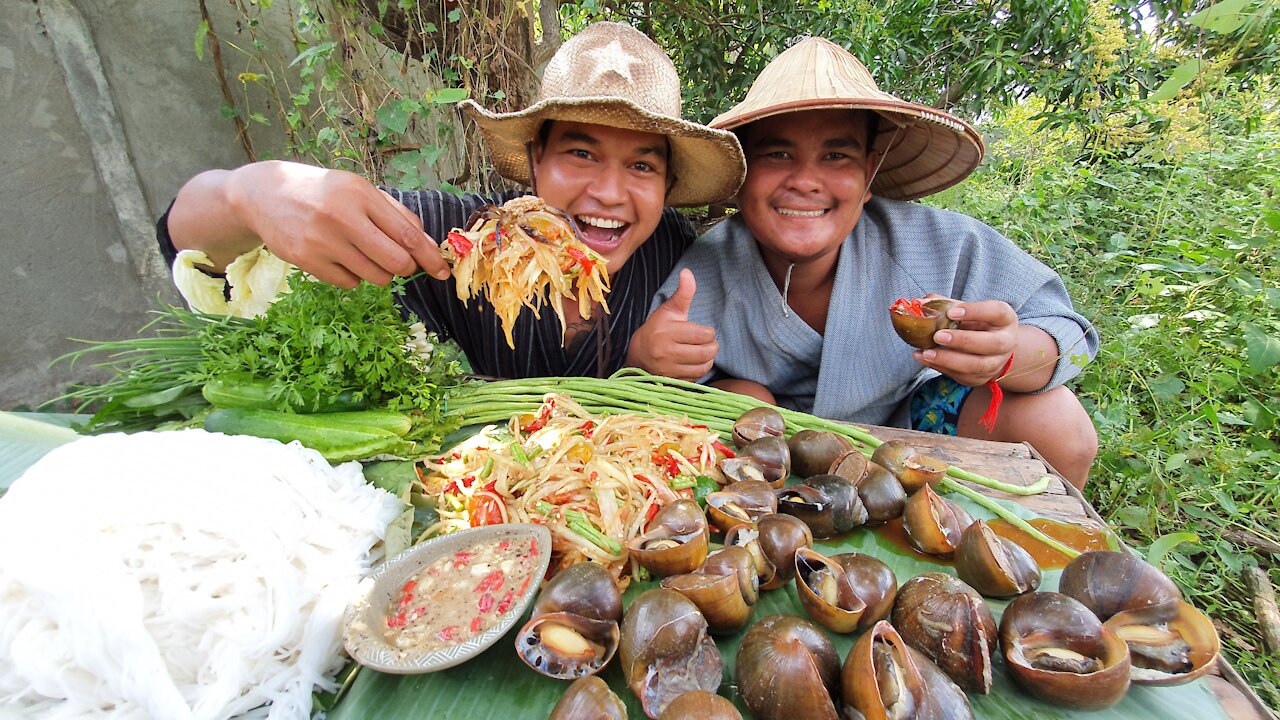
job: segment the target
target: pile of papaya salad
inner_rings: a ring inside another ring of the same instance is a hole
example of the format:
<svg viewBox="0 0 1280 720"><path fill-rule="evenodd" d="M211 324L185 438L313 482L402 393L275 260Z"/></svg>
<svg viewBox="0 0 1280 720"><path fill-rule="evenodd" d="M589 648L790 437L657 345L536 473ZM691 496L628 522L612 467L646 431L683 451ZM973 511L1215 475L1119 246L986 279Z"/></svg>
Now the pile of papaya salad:
<svg viewBox="0 0 1280 720"><path fill-rule="evenodd" d="M589 560L605 565L622 587L640 570L629 565L627 545L643 533L647 524L663 506L682 498L692 499L716 488L725 479L718 467L721 459L734 453L720 441L718 432L685 420L624 414L593 416L566 395L549 395L536 413L516 416L504 427L490 425L442 455L425 459L424 494L435 499L439 521L424 532L429 537L475 526L512 522L533 522L548 526L553 535L553 569Z"/></svg>
<svg viewBox="0 0 1280 720"><path fill-rule="evenodd" d="M609 289L605 260L578 238L572 220L565 214L547 207L541 199L534 196L521 196L499 206L488 206L475 213L468 223L468 228L452 230L441 245L441 254L451 267L458 298L464 302L483 293L493 306L501 321L508 345L514 349L512 327L523 306L527 306L539 313L544 302L550 305L566 330L563 300L577 300L582 319L590 319L593 303L600 303L608 313L604 298Z"/></svg>

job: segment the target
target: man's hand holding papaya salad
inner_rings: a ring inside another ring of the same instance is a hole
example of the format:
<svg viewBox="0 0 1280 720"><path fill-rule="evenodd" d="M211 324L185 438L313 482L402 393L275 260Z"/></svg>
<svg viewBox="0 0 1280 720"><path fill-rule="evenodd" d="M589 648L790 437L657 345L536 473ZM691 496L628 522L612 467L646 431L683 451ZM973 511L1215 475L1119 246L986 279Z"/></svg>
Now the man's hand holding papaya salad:
<svg viewBox="0 0 1280 720"><path fill-rule="evenodd" d="M544 301L550 304L565 329L564 299L577 300L581 318L590 319L594 303L600 303L608 313L604 297L610 288L604 259L579 239L571 219L534 196L522 196L499 206L490 206L477 213L469 222L469 228L452 230L440 246L441 254L451 267L459 299L466 301L483 292L501 319L508 346L515 348L511 329L523 305L539 313Z"/></svg>

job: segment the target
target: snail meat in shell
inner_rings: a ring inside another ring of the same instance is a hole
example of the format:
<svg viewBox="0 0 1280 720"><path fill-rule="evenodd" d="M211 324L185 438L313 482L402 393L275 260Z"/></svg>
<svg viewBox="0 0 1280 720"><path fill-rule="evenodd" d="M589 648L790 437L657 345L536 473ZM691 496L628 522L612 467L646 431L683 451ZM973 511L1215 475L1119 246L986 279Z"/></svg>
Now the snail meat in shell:
<svg viewBox="0 0 1280 720"><path fill-rule="evenodd" d="M1203 613L1186 602L1172 602L1118 613L1103 623L1128 644L1132 661L1131 678L1135 684L1164 686L1182 684L1202 676L1215 666L1220 653L1220 640L1211 620Z"/></svg>
<svg viewBox="0 0 1280 720"><path fill-rule="evenodd" d="M694 604L677 591L657 588L645 592L634 601L624 616L619 655L624 676L629 687L640 701L649 718L658 718L670 702L683 693L694 690L713 692L719 687L722 675L722 660L716 644L707 633L707 622Z"/></svg>
<svg viewBox="0 0 1280 720"><path fill-rule="evenodd" d="M1111 629L1105 627L1089 609L1075 599L1056 592L1034 592L1017 597L1004 611L999 628L1002 651L1011 675L1020 686L1031 694L1049 703L1083 709L1100 709L1118 702L1129 688L1131 663L1128 647Z"/></svg>
<svg viewBox="0 0 1280 720"><path fill-rule="evenodd" d="M597 563L585 562L571 566L556 574L542 591L532 609L532 618L518 631L515 644L518 656L536 672L558 679L572 679L594 674L607 664L618 648L620 639L619 622L623 616L621 595L609 571Z"/></svg>

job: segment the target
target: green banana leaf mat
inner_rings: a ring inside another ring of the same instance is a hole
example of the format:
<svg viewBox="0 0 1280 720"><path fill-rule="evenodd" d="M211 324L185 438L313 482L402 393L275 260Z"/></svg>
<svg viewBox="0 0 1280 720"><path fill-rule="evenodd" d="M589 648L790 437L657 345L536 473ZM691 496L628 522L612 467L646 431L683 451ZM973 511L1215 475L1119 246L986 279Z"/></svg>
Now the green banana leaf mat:
<svg viewBox="0 0 1280 720"><path fill-rule="evenodd" d="M476 659L444 671L424 675L394 676L362 668L341 700L327 715L329 720L540 720L547 717L569 684L543 677L525 666L514 651L514 634L523 622ZM1100 711L1074 711L1049 705L1028 696L1015 686L1001 660L996 661L994 689L988 696L970 695L975 717L995 720L1077 718L1093 720L1215 720L1228 717L1203 679L1181 686L1159 688L1132 686L1121 703ZM948 565L934 563L909 554L874 532L862 530L836 539L816 541L815 546L823 553L857 552L872 554L890 565L900 583L920 573L940 571L954 573ZM33 462L64 439L55 435L10 430L0 432L0 491L8 486ZM778 612L805 616L792 585L761 594L753 621ZM719 693L732 700L747 716L734 680L734 658L744 632L717 638L725 669ZM638 702L628 690L616 659L600 675L627 705L630 718L645 718ZM857 637L828 633L843 660ZM991 514L962 498L952 497L976 518L989 518ZM1045 571L1040 590L1056 590L1060 571ZM627 601L658 583L633 584L625 596ZM70 423L68 416L25 416L64 426ZM998 619L1005 602L987 601ZM1017 506L1009 505L1019 515L1029 520L1035 515Z"/></svg>

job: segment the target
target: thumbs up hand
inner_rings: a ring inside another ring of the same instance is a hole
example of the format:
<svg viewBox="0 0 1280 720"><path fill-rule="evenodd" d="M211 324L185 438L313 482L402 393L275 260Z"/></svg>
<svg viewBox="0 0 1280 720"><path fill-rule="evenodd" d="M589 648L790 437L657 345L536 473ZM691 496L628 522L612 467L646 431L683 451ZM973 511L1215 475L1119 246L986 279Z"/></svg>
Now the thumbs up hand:
<svg viewBox="0 0 1280 720"><path fill-rule="evenodd" d="M656 374L684 380L697 381L710 372L719 349L714 328L689 321L689 310L696 292L696 281L691 269L681 270L678 288L671 298L654 310L644 324L633 334L628 348L626 364Z"/></svg>

